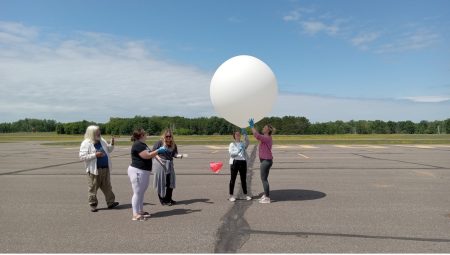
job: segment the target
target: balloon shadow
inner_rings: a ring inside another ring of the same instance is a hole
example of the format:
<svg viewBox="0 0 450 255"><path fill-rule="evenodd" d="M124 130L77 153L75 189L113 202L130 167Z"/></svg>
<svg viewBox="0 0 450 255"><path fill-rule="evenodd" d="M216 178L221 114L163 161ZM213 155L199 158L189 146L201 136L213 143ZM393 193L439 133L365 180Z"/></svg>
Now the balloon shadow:
<svg viewBox="0 0 450 255"><path fill-rule="evenodd" d="M282 190L271 190L270 192L270 196L271 200L280 202L283 201L303 201L320 199L326 196L326 193L325 193L318 191L313 190L293 189L284 189ZM260 196L263 194L261 192Z"/></svg>
<svg viewBox="0 0 450 255"><path fill-rule="evenodd" d="M189 214L202 211L203 210L197 209L199 210L183 209L175 209L168 211L164 211L153 213L151 213L151 217L154 218L168 217L171 216L182 215Z"/></svg>
<svg viewBox="0 0 450 255"><path fill-rule="evenodd" d="M128 203L126 204L120 204L114 208L110 209L106 208L98 208L99 211L104 210L116 210L131 209L132 207L132 205ZM146 205L154 205L156 204L148 203L144 203L144 207Z"/></svg>
<svg viewBox="0 0 450 255"><path fill-rule="evenodd" d="M202 203L211 204L215 203L209 200L211 199L201 198L199 199L193 199L177 201L177 205L188 205L196 203Z"/></svg>

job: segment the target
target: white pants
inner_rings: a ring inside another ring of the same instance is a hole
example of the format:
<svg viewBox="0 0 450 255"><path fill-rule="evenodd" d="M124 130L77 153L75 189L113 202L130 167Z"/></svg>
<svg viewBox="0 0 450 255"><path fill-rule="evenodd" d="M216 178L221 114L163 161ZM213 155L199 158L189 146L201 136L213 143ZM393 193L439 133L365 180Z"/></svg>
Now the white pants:
<svg viewBox="0 0 450 255"><path fill-rule="evenodd" d="M132 202L133 213L135 214L143 212L144 195L149 185L149 183L150 171L148 171L129 166L128 171L128 176L129 176L133 191Z"/></svg>

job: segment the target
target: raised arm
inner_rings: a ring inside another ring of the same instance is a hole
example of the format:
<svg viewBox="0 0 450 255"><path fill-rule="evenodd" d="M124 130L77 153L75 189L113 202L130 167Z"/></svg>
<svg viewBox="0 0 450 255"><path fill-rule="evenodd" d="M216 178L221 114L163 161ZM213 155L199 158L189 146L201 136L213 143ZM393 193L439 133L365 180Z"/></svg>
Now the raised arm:
<svg viewBox="0 0 450 255"><path fill-rule="evenodd" d="M251 129L253 135L257 134L258 132L255 127L254 124L255 126L254 120L252 117L248 122Z"/></svg>
<svg viewBox="0 0 450 255"><path fill-rule="evenodd" d="M244 137L244 141L245 149L247 149L250 143L249 139L247 134L245 132Z"/></svg>
<svg viewBox="0 0 450 255"><path fill-rule="evenodd" d="M253 134L256 139L262 142L266 143L270 142L271 138L264 135L261 135L256 129L254 125L254 120L252 117L249 121L249 124Z"/></svg>
<svg viewBox="0 0 450 255"><path fill-rule="evenodd" d="M265 135L263 135L259 133L256 131L254 134L255 138L260 141L264 143L269 143L271 139L271 138Z"/></svg>
<svg viewBox="0 0 450 255"><path fill-rule="evenodd" d="M109 143L105 140L102 137L102 140L106 145L108 153L111 153L114 149L114 142L115 144L114 138L111 139L111 143Z"/></svg>

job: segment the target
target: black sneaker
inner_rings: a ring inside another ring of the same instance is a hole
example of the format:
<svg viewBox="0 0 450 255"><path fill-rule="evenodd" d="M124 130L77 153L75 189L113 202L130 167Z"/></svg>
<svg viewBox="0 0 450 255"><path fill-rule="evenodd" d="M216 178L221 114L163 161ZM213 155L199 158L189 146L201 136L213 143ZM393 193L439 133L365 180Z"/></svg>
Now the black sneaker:
<svg viewBox="0 0 450 255"><path fill-rule="evenodd" d="M117 207L119 204L119 202L113 202L112 204L108 206L108 209L111 209Z"/></svg>
<svg viewBox="0 0 450 255"><path fill-rule="evenodd" d="M172 205L176 205L177 202L173 200L172 200L170 202Z"/></svg>
<svg viewBox="0 0 450 255"><path fill-rule="evenodd" d="M97 212L98 210L96 205L90 205L91 211L92 212Z"/></svg>
<svg viewBox="0 0 450 255"><path fill-rule="evenodd" d="M160 201L162 206L172 206L172 203L170 202L164 201Z"/></svg>

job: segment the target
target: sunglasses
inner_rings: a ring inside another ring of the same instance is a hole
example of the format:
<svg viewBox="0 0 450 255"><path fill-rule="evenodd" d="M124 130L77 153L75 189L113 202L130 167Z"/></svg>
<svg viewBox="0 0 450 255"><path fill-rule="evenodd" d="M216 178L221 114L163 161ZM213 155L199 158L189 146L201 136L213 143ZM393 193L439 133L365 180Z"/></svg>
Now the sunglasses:
<svg viewBox="0 0 450 255"><path fill-rule="evenodd" d="M165 138L172 138L172 136L168 135L169 136L165 136Z"/></svg>

